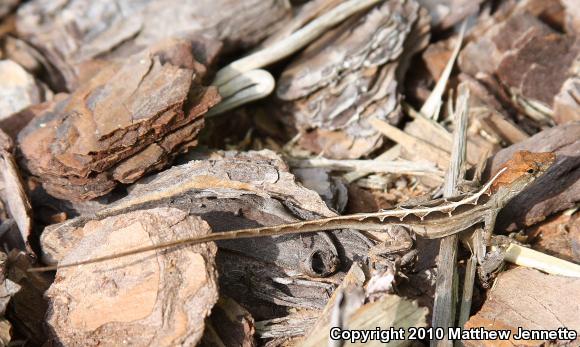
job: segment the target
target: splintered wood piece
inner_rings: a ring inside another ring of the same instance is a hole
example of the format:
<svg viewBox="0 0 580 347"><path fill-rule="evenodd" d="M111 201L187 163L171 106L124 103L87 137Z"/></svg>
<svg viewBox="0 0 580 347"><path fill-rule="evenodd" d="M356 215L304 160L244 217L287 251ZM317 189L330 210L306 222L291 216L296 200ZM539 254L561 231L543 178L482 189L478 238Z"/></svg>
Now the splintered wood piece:
<svg viewBox="0 0 580 347"><path fill-rule="evenodd" d="M29 237L32 230L32 209L22 182L17 165L11 153L5 150L0 150L0 175L3 179L4 189L2 196L7 205L10 215L15 221L27 251L32 253Z"/></svg>
<svg viewBox="0 0 580 347"><path fill-rule="evenodd" d="M523 340L515 340L514 336L520 328L526 330L555 330L562 328L579 331L580 327L579 304L577 299L580 295L580 279L548 275L528 268L517 268L505 272L499 275L481 310L466 323L464 329L472 329L483 328L487 330L493 330L506 329L511 331L511 337L500 346L520 345ZM491 346L497 346L499 341L485 340L463 340L464 345L472 347ZM529 339L526 339L526 346L541 346L555 341ZM565 342L575 346L580 339L572 341L559 341L555 343Z"/></svg>
<svg viewBox="0 0 580 347"><path fill-rule="evenodd" d="M201 75L205 70L198 71L201 65L196 59L192 43L177 39L170 39L153 46L124 60L106 65L91 79L69 95L65 95L30 111L37 112L36 116L18 135L19 148L22 153L22 164L43 183L44 188L53 196L69 200L83 200L96 198L110 192L119 182L131 184L146 173L167 166L177 154L197 145L197 135L203 126L203 114L220 100L216 87L205 87L200 84Z"/></svg>
<svg viewBox="0 0 580 347"><path fill-rule="evenodd" d="M411 54L426 44L428 22L426 12L421 10L415 1L400 2L385 2L358 16L353 17L315 41L290 64L281 75L276 91L279 103L276 112L289 129L298 130L301 134L299 141L301 146L315 152L324 152L327 157L340 159L353 159L368 154L383 143L382 137L367 121L372 118L384 119L392 124L398 123L402 116L397 89L399 79L406 67Z"/></svg>
<svg viewBox="0 0 580 347"><path fill-rule="evenodd" d="M387 331L390 329L397 330L401 329L408 333L408 327L424 327L428 325L426 319L428 310L424 307L419 307L416 301L413 301L394 295L389 294L374 302L365 304L349 316L344 323L345 328L351 329L372 330L379 328ZM309 336L308 340L304 342L303 346L322 346L328 344L329 336L330 326L326 326ZM400 340L393 339L389 341L389 346L406 346L410 342L402 336ZM365 343L365 346L374 346L372 347L384 346L387 341L373 340Z"/></svg>
<svg viewBox="0 0 580 347"><path fill-rule="evenodd" d="M513 145L498 152L488 163L489 170L484 178L489 177L489 172L495 172L511 158L516 151L527 150L533 152L554 152L556 156L556 162L550 170L540 178L538 182L518 195L500 212L496 226L496 230L511 230L532 225L543 220L552 214L573 207L580 198L580 156L580 140L577 136L580 132L580 121L575 121L544 130L526 140Z"/></svg>
<svg viewBox="0 0 580 347"><path fill-rule="evenodd" d="M55 281L46 293L50 305L47 321L54 339L67 346L82 346L89 340L103 346L136 345L195 345L202 337L206 319L218 298L217 277L214 260L218 248L212 243L191 247L186 247L160 252L150 252L105 263L57 272ZM186 236L200 236L212 232L207 223L180 210L172 208L157 208L126 213L86 224L87 234L64 259L79 260L88 257L164 241Z"/></svg>

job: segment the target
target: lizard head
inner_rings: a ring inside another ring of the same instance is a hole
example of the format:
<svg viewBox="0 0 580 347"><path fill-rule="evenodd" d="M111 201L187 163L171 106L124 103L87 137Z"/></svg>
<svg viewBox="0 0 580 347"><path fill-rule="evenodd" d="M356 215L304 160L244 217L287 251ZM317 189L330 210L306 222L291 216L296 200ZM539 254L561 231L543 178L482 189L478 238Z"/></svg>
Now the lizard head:
<svg viewBox="0 0 580 347"><path fill-rule="evenodd" d="M519 151L501 167L506 169L501 173L493 183L490 189L492 193L504 190L506 194L515 196L548 170L554 162L556 158L555 154L551 152L534 153L527 151Z"/></svg>

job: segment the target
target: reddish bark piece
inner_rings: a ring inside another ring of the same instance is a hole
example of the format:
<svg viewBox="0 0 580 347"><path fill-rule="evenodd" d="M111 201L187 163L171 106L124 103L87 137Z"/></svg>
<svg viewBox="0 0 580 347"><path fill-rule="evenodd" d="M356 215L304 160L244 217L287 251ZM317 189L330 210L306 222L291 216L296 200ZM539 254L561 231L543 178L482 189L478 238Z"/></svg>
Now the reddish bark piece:
<svg viewBox="0 0 580 347"><path fill-rule="evenodd" d="M196 145L197 134L203 125L203 114L220 100L215 87L205 87L199 84L205 69L200 73L196 70L200 65L194 57L191 43L180 40L169 40L131 57L123 63L119 62L109 64L85 84L69 95L29 110L38 114L19 134L18 141L23 157L22 163L33 174L39 177L47 191L54 196L71 200L91 199L109 193L119 182L132 183L148 172L162 168L172 161L174 156Z"/></svg>
<svg viewBox="0 0 580 347"><path fill-rule="evenodd" d="M550 109L553 105L553 100L570 74L570 68L573 63L580 55L580 41L573 37L551 33L533 37L515 50L506 54L499 65L496 72L501 82L509 87L511 94L523 99L522 102L528 103L533 102L540 102Z"/></svg>
<svg viewBox="0 0 580 347"><path fill-rule="evenodd" d="M576 36L560 33L552 29L549 24L556 26L563 25L563 9L558 1L548 1L542 2L531 0L513 6L514 8L494 17L485 24L481 23L472 34L473 40L463 50L459 58L459 64L463 72L476 77L506 104L540 124L551 124L552 117L559 123L578 118L578 102L574 98L578 92L577 81L578 72L577 62L580 55L580 41Z"/></svg>
<svg viewBox="0 0 580 347"><path fill-rule="evenodd" d="M510 50L519 47L531 39L535 37L554 33L554 31L530 13L517 11L503 21L497 22L492 25L480 35L476 36L477 39L467 44L460 54L458 62L461 69L464 73L474 76L480 73L493 74L496 70L504 56Z"/></svg>
<svg viewBox="0 0 580 347"><path fill-rule="evenodd" d="M218 297L217 288L217 273L214 267L214 259L217 249L213 243L190 247L184 247L167 252L153 252L89 266L58 270L55 281L47 292L50 307L47 322L50 328L52 337L56 342L69 346L84 346L89 341L102 346L137 345L195 345L202 337L205 320ZM204 235L212 232L207 223L180 210L171 208L158 208L149 210L141 210L85 224L86 235L65 260L70 261L79 260L91 256L108 254L147 244L156 243L182 237Z"/></svg>
<svg viewBox="0 0 580 347"><path fill-rule="evenodd" d="M311 151L324 152L326 156L334 158L358 158L381 146L383 138L366 120L375 117L396 124L401 118L397 88L409 58L412 54L426 45L428 22L426 13L415 1L386 2L361 15L351 18L335 29L331 30L314 42L289 65L278 80L277 95L281 105L277 111L287 127L302 133L300 144Z"/></svg>
<svg viewBox="0 0 580 347"><path fill-rule="evenodd" d="M559 258L568 260L573 262L580 263L580 214L577 213L573 215L563 213L533 228L526 233L532 238L533 248L542 252L553 255Z"/></svg>
<svg viewBox="0 0 580 347"><path fill-rule="evenodd" d="M532 269L522 268L516 268L500 274L486 301L481 310L466 323L464 329L478 329L495 330L504 329L511 330L511 339L503 342L496 340L463 340L464 345L472 347L479 346L544 346L549 341L537 340L515 340L514 336L520 327L524 329L545 329L556 330L564 327L568 329L580 330L580 317L577 313L580 309L580 304L577 299L580 294L580 279L576 278L563 277L544 274ZM577 345L580 340L577 339L570 344Z"/></svg>

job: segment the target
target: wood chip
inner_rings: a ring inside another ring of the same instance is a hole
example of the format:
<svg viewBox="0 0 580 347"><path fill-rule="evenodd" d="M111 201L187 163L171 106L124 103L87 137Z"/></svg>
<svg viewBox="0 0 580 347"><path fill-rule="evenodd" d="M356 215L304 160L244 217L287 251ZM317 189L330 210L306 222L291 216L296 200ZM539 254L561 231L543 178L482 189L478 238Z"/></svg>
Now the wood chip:
<svg viewBox="0 0 580 347"><path fill-rule="evenodd" d="M49 193L57 197L70 200L83 200L96 198L110 192L119 182L131 184L146 173L164 167L179 153L196 145L196 137L203 125L203 114L220 100L215 87L204 87L199 84L200 73L196 68L199 64L193 55L191 43L180 40L170 40L159 44L122 62L111 64L104 68L91 80L68 96L63 96L32 110L37 112L35 118L18 134L18 143L23 156L22 165L38 178Z"/></svg>
<svg viewBox="0 0 580 347"><path fill-rule="evenodd" d="M205 36L213 40L224 41L227 51L251 47L275 31L289 19L290 7L284 2L273 0L254 0L241 2L236 0L202 0L185 3L174 0L150 0L134 3L127 3L120 7L115 0L107 0L97 3L84 0L76 0L67 2L38 0L27 2L18 10L17 21L19 35L39 49L49 60L50 64L57 67L53 81L60 81L58 89L72 91L78 84L80 65L85 62L91 62L97 59L108 59L118 57L125 57L134 52L169 37L195 37ZM72 28L84 28L76 31Z"/></svg>
<svg viewBox="0 0 580 347"><path fill-rule="evenodd" d="M23 184L17 165L12 154L5 150L0 150L0 175L3 179L4 189L2 196L7 205L10 215L16 223L20 232L21 240L24 244L26 250L32 253L30 243L30 239L32 228L32 208L25 190Z"/></svg>
<svg viewBox="0 0 580 347"><path fill-rule="evenodd" d="M85 346L87 341L104 346L135 345L194 345L201 339L204 329L204 323L218 297L217 288L217 273L215 269L214 259L217 249L213 242L169 251L151 252L87 266L59 270L54 283L47 292L50 307L47 321L54 339L67 346ZM140 210L90 223L85 226L86 235L66 257L65 261L75 261L143 245L156 243L182 237L202 236L212 231L207 223L180 210L172 208L158 208L147 210Z"/></svg>
<svg viewBox="0 0 580 347"><path fill-rule="evenodd" d="M526 330L533 329L556 330L560 327L580 331L579 303L576 298L580 295L580 279L563 277L543 274L535 270L524 268L516 268L499 275L494 286L481 310L467 322L464 328L471 329L483 328L487 330L493 330L506 329L511 331L511 338L499 346L506 346L521 345L524 340L526 346L541 346L554 341L542 340L531 340L527 339L518 341L513 338L520 328ZM478 346L498 346L498 341L490 340L463 340L464 345L472 347ZM580 339L572 341L558 341L557 343L567 342L576 345Z"/></svg>
<svg viewBox="0 0 580 347"><path fill-rule="evenodd" d="M580 263L580 214L576 213L572 215L568 213L561 213L561 214L539 225L532 228L527 233L532 240L534 249L575 263Z"/></svg>
<svg viewBox="0 0 580 347"><path fill-rule="evenodd" d="M382 136L368 124L367 119L376 118L388 121L392 124L398 123L402 116L399 105L397 66L403 68L408 55L427 44L419 38L427 25L425 14L413 0L405 2L387 2L374 8L364 15L351 18L313 43L284 70L278 82L277 96L280 101L280 116L290 129L296 129L301 132L300 145L314 152L322 152L330 158L353 159L368 154L383 143Z"/></svg>

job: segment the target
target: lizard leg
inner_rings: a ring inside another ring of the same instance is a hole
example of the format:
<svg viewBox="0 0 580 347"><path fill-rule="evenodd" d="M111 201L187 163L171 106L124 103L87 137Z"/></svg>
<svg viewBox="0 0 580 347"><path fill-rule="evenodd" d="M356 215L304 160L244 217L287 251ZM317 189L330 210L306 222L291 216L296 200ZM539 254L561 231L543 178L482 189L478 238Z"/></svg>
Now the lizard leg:
<svg viewBox="0 0 580 347"><path fill-rule="evenodd" d="M484 241L487 246L490 246L491 244L493 233L495 226L496 221L499 210L492 210L490 213L485 216L484 222L483 235Z"/></svg>
<svg viewBox="0 0 580 347"><path fill-rule="evenodd" d="M376 264L382 262L381 258L383 259L387 256L411 250L414 242L408 230L401 226L395 226L386 231L390 238L373 246L369 249L368 254L370 262ZM411 261L408 258L403 256L400 261L405 260L405 265Z"/></svg>
<svg viewBox="0 0 580 347"><path fill-rule="evenodd" d="M489 288L491 282L496 276L503 268L505 264L504 260L505 258L505 250L508 248L504 246L499 246L493 251L488 253L485 258L480 264L478 268L478 274L483 287L485 288Z"/></svg>

